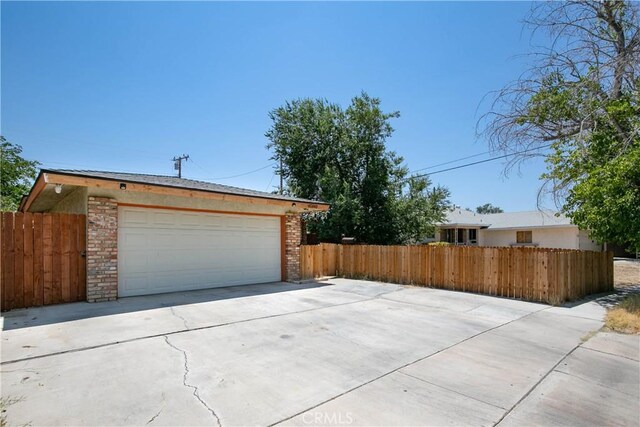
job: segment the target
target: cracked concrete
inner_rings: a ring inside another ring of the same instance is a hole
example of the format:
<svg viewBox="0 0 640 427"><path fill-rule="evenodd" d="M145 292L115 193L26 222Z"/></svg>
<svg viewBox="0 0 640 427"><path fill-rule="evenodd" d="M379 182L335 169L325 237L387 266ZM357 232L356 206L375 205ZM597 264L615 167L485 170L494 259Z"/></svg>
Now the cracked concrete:
<svg viewBox="0 0 640 427"><path fill-rule="evenodd" d="M182 320L184 327L185 330L189 330L190 329L188 325L187 321L184 317L180 315L175 312L175 308L173 306L169 308L172 314Z"/></svg>
<svg viewBox="0 0 640 427"><path fill-rule="evenodd" d="M214 418L218 426L221 427L221 423L219 418L215 412L200 396L198 387L187 382L187 378L189 374L189 363L188 356L186 351L177 347L170 342L168 336L164 336L165 341L169 346L178 351L182 353L184 358L184 365L183 386L193 389L193 395L211 414Z"/></svg>
<svg viewBox="0 0 640 427"><path fill-rule="evenodd" d="M337 278L324 284L275 284L126 299L104 304L74 304L6 313L2 335L2 397L25 396L7 409L8 424L59 425L267 425L419 425L616 424L638 425L639 338L599 332L584 344L581 338L601 328L603 309L598 303L586 301L563 308L486 296Z"/></svg>
<svg viewBox="0 0 640 427"><path fill-rule="evenodd" d="M158 412L149 419L146 424L147 425L151 424L161 413L162 411L162 407Z"/></svg>

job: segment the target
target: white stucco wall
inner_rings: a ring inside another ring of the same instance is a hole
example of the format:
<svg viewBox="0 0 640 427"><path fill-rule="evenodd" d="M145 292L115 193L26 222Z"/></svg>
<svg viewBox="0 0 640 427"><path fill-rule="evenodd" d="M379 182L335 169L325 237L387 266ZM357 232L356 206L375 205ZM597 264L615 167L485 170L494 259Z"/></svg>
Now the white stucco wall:
<svg viewBox="0 0 640 427"><path fill-rule="evenodd" d="M492 230L490 229L481 230L479 234L479 245L484 246L509 246L517 241L516 238L517 231L532 230L532 243L538 244L538 247L547 248L576 249L586 249L580 247L578 227L570 226L568 227L531 228L527 229ZM595 250L590 248L589 250Z"/></svg>
<svg viewBox="0 0 640 427"><path fill-rule="evenodd" d="M583 250L600 251L603 249L602 246L590 238L588 232L584 230L580 230L579 235L579 249Z"/></svg>
<svg viewBox="0 0 640 427"><path fill-rule="evenodd" d="M57 213L87 214L87 187L78 187L66 196L51 208L50 212Z"/></svg>

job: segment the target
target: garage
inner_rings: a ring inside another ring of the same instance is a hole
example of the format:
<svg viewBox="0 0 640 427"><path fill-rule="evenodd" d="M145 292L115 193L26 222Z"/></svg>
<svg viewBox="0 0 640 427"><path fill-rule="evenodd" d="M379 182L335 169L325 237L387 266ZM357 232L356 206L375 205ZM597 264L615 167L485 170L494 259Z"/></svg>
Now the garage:
<svg viewBox="0 0 640 427"><path fill-rule="evenodd" d="M278 216L240 215L120 206L118 210L118 295L130 296L279 281L282 275L281 254L282 247L281 222Z"/></svg>
<svg viewBox="0 0 640 427"><path fill-rule="evenodd" d="M172 176L103 171L42 169L30 191L21 201L20 213L40 213L50 226L46 249L49 253L49 261L59 254L59 262L48 264L49 276L34 275L47 281L48 303L70 302L85 299L89 302L113 301L120 297L187 291L210 288L300 280L300 246L303 237L302 214L328 212L329 204L320 201Z"/></svg>

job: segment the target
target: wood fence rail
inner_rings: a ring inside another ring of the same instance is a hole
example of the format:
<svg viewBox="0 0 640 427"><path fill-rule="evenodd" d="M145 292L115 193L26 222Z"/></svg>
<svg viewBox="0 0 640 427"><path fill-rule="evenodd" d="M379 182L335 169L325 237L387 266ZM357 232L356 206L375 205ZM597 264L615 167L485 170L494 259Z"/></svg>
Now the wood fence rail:
<svg viewBox="0 0 640 427"><path fill-rule="evenodd" d="M38 306L78 301L86 300L86 262L84 257L86 248L86 215L39 213L20 213L2 212L0 231L1 240L0 273L1 310Z"/></svg>
<svg viewBox="0 0 640 427"><path fill-rule="evenodd" d="M361 278L453 290L487 294L555 304L580 298L586 295L613 290L613 252L597 252L559 249L440 246L385 246L321 244L312 246L304 244L301 248L301 275L303 279L326 276L339 276L351 278Z"/></svg>

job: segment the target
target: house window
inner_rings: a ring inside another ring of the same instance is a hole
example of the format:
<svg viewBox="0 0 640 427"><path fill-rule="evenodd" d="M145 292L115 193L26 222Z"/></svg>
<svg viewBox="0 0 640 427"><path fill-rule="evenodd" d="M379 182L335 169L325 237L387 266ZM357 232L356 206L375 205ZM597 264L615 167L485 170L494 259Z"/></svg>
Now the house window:
<svg viewBox="0 0 640 427"><path fill-rule="evenodd" d="M475 229L469 229L468 231L469 235L468 239L470 244L471 243L473 244L477 243L477 230Z"/></svg>
<svg viewBox="0 0 640 427"><path fill-rule="evenodd" d="M444 232L444 237L443 241L451 243L454 243L455 241L455 230L453 229L445 229Z"/></svg>
<svg viewBox="0 0 640 427"><path fill-rule="evenodd" d="M519 243L532 243L532 231L528 230L530 231L517 231L517 237L516 242Z"/></svg>

